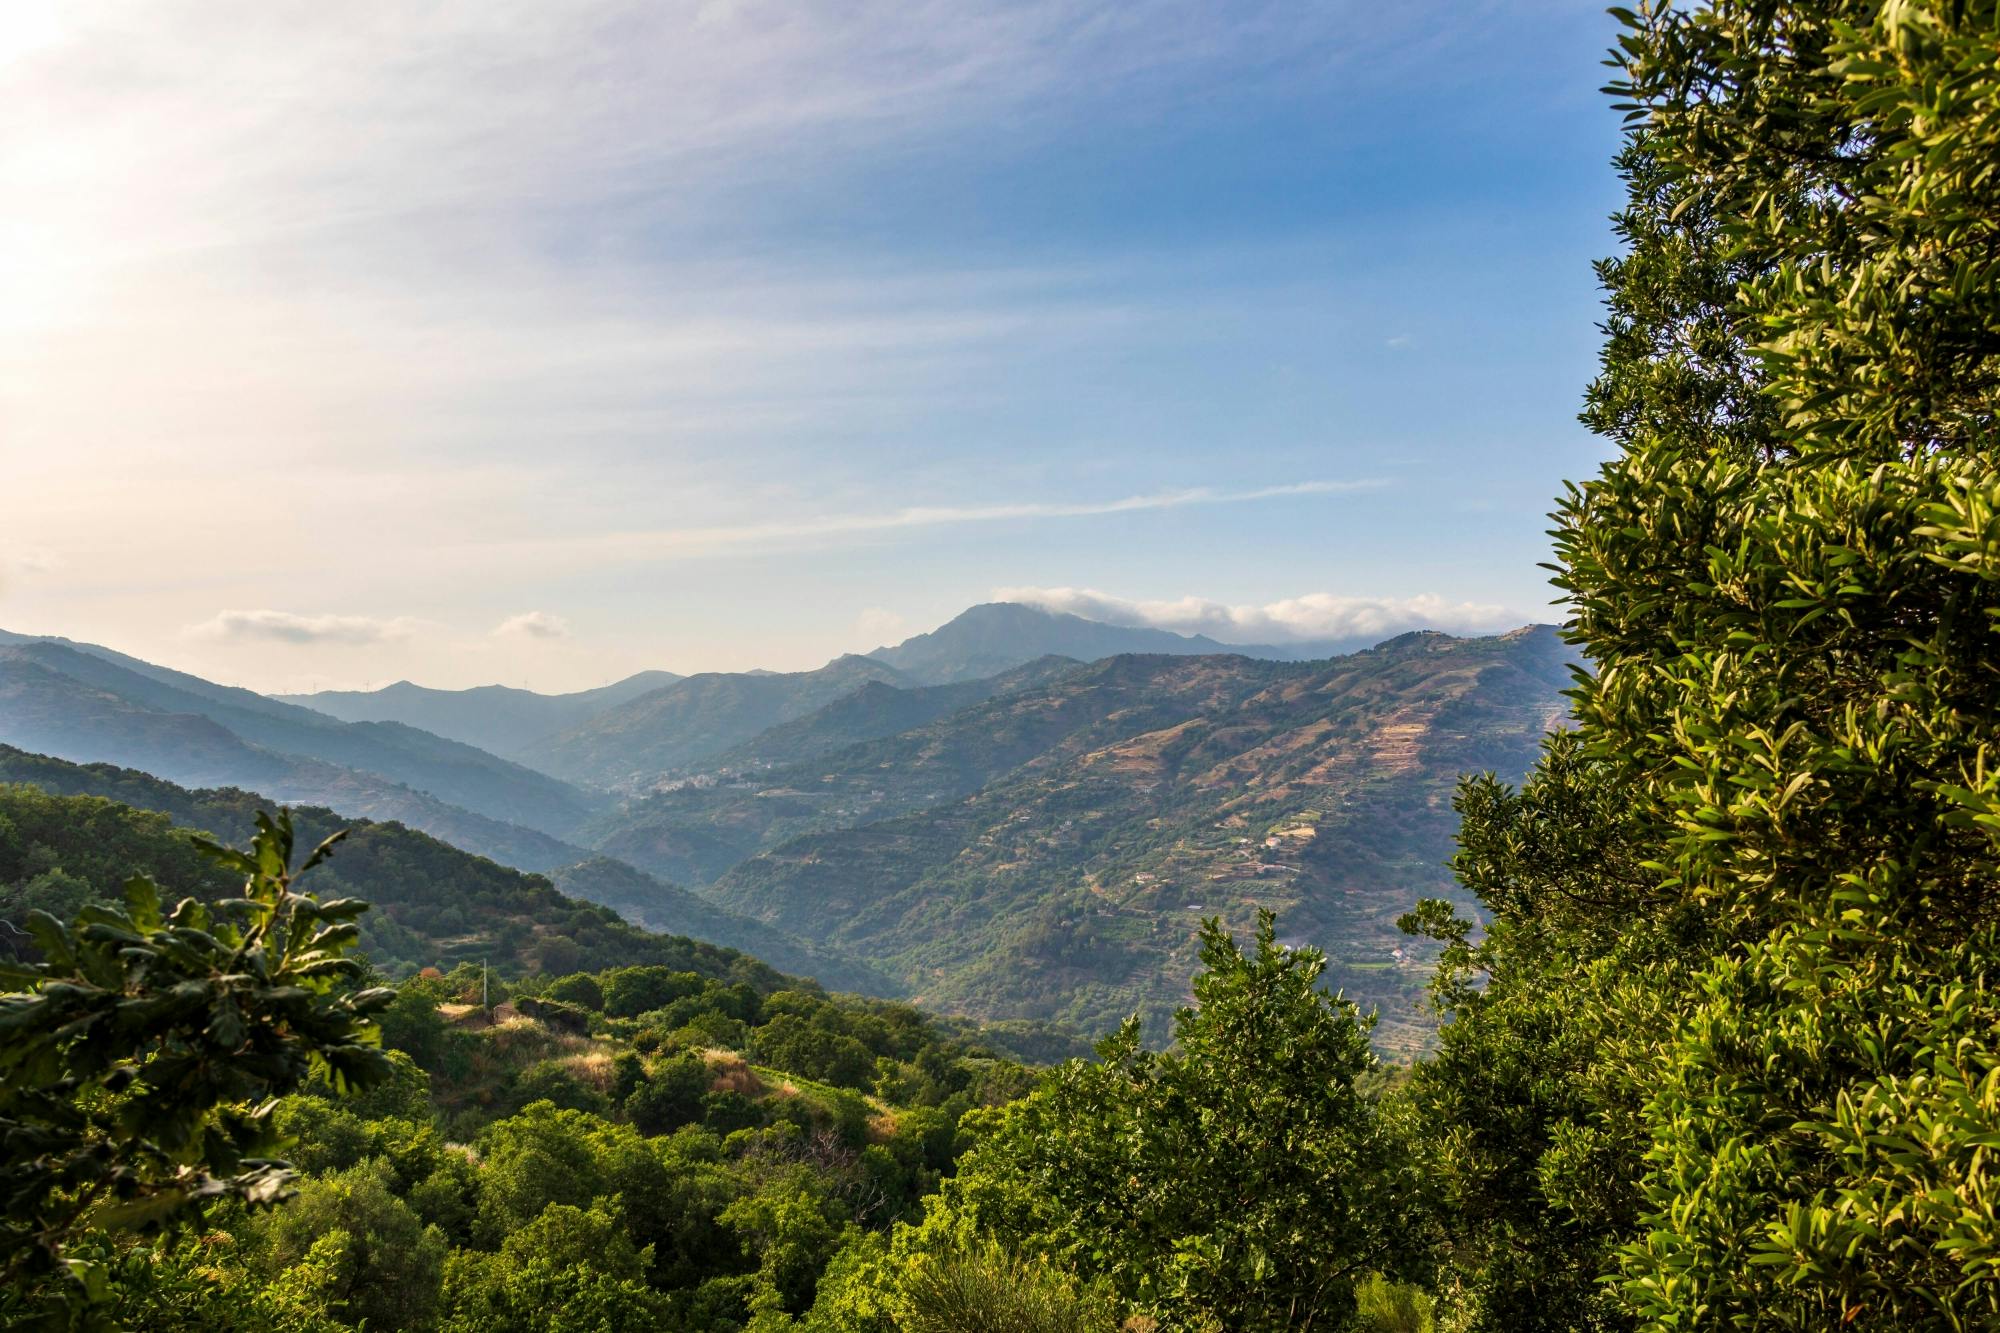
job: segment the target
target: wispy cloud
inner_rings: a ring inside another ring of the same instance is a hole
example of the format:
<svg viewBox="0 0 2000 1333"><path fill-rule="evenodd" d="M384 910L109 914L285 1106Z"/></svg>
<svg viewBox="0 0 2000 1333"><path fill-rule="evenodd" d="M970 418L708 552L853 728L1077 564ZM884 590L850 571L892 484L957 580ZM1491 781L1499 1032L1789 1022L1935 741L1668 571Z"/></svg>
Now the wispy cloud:
<svg viewBox="0 0 2000 1333"><path fill-rule="evenodd" d="M916 529L1022 521L1071 519L1203 506L1236 505L1287 498L1342 495L1379 488L1387 483L1374 479L1311 480L1239 490L1195 487L1090 501L1030 501L983 505L917 506L872 513L833 514L730 525L692 526L608 533L525 543L502 543L509 550L547 555L566 554L610 561L709 555L741 547L810 546L840 539Z"/></svg>
<svg viewBox="0 0 2000 1333"><path fill-rule="evenodd" d="M258 610L224 610L209 620L190 627L188 633L199 638L245 641L265 641L303 645L324 644L365 645L409 637L415 630L416 622L409 618L383 619L363 616L327 614L308 615L262 608Z"/></svg>
<svg viewBox="0 0 2000 1333"><path fill-rule="evenodd" d="M1434 595L1391 598L1314 593L1258 605L1237 605L1191 596L1164 601L1124 598L1082 587L1010 587L993 590L993 600L1019 602L1110 624L1159 628L1187 634L1203 634L1224 642L1259 643L1379 639L1422 628L1457 633L1491 632L1521 622L1501 606L1449 601Z"/></svg>
<svg viewBox="0 0 2000 1333"><path fill-rule="evenodd" d="M868 607L857 616L853 627L852 640L865 651L895 643L909 634L908 620L897 612L881 607Z"/></svg>
<svg viewBox="0 0 2000 1333"><path fill-rule="evenodd" d="M492 632L496 637L522 637L538 639L557 639L567 637L570 632L570 624L565 618L545 611L535 610L512 616L501 622Z"/></svg>
<svg viewBox="0 0 2000 1333"><path fill-rule="evenodd" d="M1540 0L1411 3L1160 0L860 0L829 6L766 0L349 0L336 7L295 0L18 0L0 21L0 101L15 113L0 151L0 417L8 422L0 533L62 559L42 578L1 554L8 621L178 653L209 672L288 679L310 655L327 669L478 681L504 668L581 685L600 665L799 664L841 640L864 603L923 604L997 581L1110 583L1199 548L1238 587L1259 559L1251 506L1315 488L1154 490L1192 480L1373 474L1396 448L1409 397L1392 375L1378 387L1391 409L1372 417L1341 360L1409 327L1403 304L1355 292L1327 242L1367 254L1374 216L1433 217L1422 198L1350 210L1338 144L1424 149L1426 116L1380 118L1374 91L1421 93L1462 67L1438 51L1492 45L1489 19L1557 7ZM1186 517L1101 546L1103 562L1019 564L1006 549L929 562L922 538L1012 527L1174 509ZM761 549L829 551L808 573L750 560L642 581L617 566ZM547 645L493 629L523 607L576 608L576 635ZM752 629L742 609L804 588L816 605ZM222 607L398 608L424 617L407 622ZM1298 162L1324 144L1324 178L1297 192ZM1205 180L1230 182L1213 209L1180 205ZM1374 516L1346 507L1364 562ZM879 586L891 537L903 587ZM1256 367L1299 366L1274 392ZM1275 166L1235 159L1270 144ZM1207 471L1223 441L1233 472Z"/></svg>

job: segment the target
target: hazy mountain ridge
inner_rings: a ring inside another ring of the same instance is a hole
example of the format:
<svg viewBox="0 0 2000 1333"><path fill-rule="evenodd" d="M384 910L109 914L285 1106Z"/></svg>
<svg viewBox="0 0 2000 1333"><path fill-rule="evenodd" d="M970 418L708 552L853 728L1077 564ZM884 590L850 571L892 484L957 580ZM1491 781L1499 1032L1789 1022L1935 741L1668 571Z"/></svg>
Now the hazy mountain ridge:
<svg viewBox="0 0 2000 1333"><path fill-rule="evenodd" d="M426 795L490 819L519 824L561 838L581 823L598 804L597 798L561 780L466 745L396 723L348 723L308 709L149 664L101 648L12 637L14 641L0 648L0 655L33 662L144 712L206 717L246 743L278 753L338 765ZM117 761L116 752L87 756Z"/></svg>
<svg viewBox="0 0 2000 1333"><path fill-rule="evenodd" d="M1305 661L1196 650L1199 640L999 605L976 608L909 644L911 673L872 657L845 656L811 673L703 673L638 693L535 745L533 758L576 777L640 793L621 802L400 723L353 723L157 668L142 673L117 654L39 640L0 646L0 740L79 759L135 764L177 781L254 787L281 801L329 806L351 817L399 820L513 865L556 875L568 890L665 929L716 939L860 990L913 993L936 1007L984 1017L1054 1018L1100 1029L1134 1008L1160 1015L1185 996L1194 923L1209 911L1245 927L1260 903L1278 909L1286 936L1328 947L1339 985L1395 1011L1384 1039L1413 1041L1408 1002L1421 967L1390 922L1420 894L1448 893L1449 792L1461 772L1489 767L1515 776L1564 707L1569 653L1547 627L1481 640L1411 633L1357 655ZM505 794L570 824L562 838L493 820L367 769L286 751L284 743L379 757L465 785L519 779ZM1174 651L1077 661L1036 653L1054 639L1086 650L1136 637ZM1029 657L991 676L926 686L914 672L947 675L1007 654ZM509 703L491 691L415 692L423 702Z"/></svg>
<svg viewBox="0 0 2000 1333"><path fill-rule="evenodd" d="M1224 643L1203 635L1189 635L1157 628L1114 625L1019 603L1001 602L975 605L937 629L872 652L869 656L925 683L944 684L989 676L1043 656L1060 656L1088 662L1121 655L1232 655L1287 661L1323 659L1366 649L1379 642L1380 636L1354 636L1285 645Z"/></svg>
<svg viewBox="0 0 2000 1333"><path fill-rule="evenodd" d="M352 830L331 859L313 872L313 889L325 897L360 896L374 904L362 922L363 944L377 964L394 973L464 961L489 961L503 970L571 971L579 967L648 962L674 963L717 976L734 971L776 982L777 970L734 949L642 931L607 909L560 894L546 877L512 869L396 823L359 821L320 807L299 806L292 809L301 840L306 846L342 828ZM49 818L69 829L96 818L114 821L119 838L153 844L178 871L162 883L169 894L215 894L232 886L231 877L196 858L168 852L186 839L154 816L234 845L243 840L257 811L272 808L268 797L236 788L190 790L143 773L110 765L79 765L0 746L0 805L12 809L13 821L5 836L36 841L33 824ZM72 800L49 811L37 808L24 790ZM55 872L81 873L85 866L56 864ZM143 862L124 866L123 870L160 870Z"/></svg>
<svg viewBox="0 0 2000 1333"><path fill-rule="evenodd" d="M1052 657L981 682L909 689L872 682L793 723L785 724L714 760L716 769L667 790L633 800L594 819L579 835L597 848L681 884L704 885L754 853L801 834L871 822L962 796L1040 751L1046 737L1074 724L1061 716L1043 718L1039 730L1006 721L1004 707L979 718L976 742L965 744L957 730L929 730L992 699L1022 694L1084 666ZM778 766L765 758L802 750L808 758ZM852 734L870 738L836 744Z"/></svg>
<svg viewBox="0 0 2000 1333"><path fill-rule="evenodd" d="M398 722L514 760L537 741L584 722L606 710L684 678L673 672L648 670L597 688L560 694L547 694L495 684L458 690L433 689L404 680L372 691L333 691L271 696L281 701L307 707L347 722Z"/></svg>
<svg viewBox="0 0 2000 1333"><path fill-rule="evenodd" d="M718 773L747 772L802 763L849 746L904 733L991 698L1030 688L1083 665L1078 659L1049 655L986 677L940 685L909 686L871 680L798 719L769 728L750 740L707 761L709 770Z"/></svg>
<svg viewBox="0 0 2000 1333"><path fill-rule="evenodd" d="M787 673L700 673L639 696L530 747L526 759L546 771L576 782L642 790L660 776L693 767L777 725L797 719L868 682L910 683L900 672L869 658L848 654L814 671Z"/></svg>
<svg viewBox="0 0 2000 1333"><path fill-rule="evenodd" d="M586 836L601 849L683 883L705 884L753 853L774 848L789 837L869 824L962 799L1022 767L1044 762L1063 747L1087 747L1137 730L1170 724L1219 703L1210 671L1172 669L1200 658L1111 658L1094 664L1072 664L1049 681L999 694L908 731L847 746L793 766L660 793L602 816L586 829ZM1245 659L1217 659L1250 676L1281 669Z"/></svg>
<svg viewBox="0 0 2000 1333"><path fill-rule="evenodd" d="M403 822L474 852L529 870L543 870L578 858L579 850L548 834L474 813L376 775L251 744L208 716L146 709L111 691L98 688L10 650L0 649L0 743L81 763L116 763L194 787L249 786L283 803L328 806L349 817Z"/></svg>

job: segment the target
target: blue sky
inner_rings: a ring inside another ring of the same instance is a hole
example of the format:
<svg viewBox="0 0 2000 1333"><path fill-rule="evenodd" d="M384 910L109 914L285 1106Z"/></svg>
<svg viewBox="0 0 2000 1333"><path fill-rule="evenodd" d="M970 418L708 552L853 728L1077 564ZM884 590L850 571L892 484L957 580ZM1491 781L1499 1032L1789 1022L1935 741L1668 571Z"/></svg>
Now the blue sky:
<svg viewBox="0 0 2000 1333"><path fill-rule="evenodd" d="M1427 624L1472 631L1547 617L1545 513L1563 478L1590 471L1603 451L1573 420L1597 347L1593 258L1608 250L1617 120L1597 92L1612 24L1595 5L1562 3L1010 4L487 3L412 7L380 4L22 4L0 20L0 96L27 112L0 133L0 190L27 205L0 222L1 411L0 627L83 637L261 689L419 681L577 688L637 669L799 668L918 631L1001 592L1104 617L1258 640Z"/></svg>

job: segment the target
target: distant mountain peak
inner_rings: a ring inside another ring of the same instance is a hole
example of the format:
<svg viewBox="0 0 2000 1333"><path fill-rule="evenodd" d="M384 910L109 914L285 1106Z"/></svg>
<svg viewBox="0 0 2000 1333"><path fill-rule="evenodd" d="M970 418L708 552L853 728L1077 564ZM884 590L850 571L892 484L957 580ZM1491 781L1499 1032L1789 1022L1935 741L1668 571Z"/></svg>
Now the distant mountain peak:
<svg viewBox="0 0 2000 1333"><path fill-rule="evenodd" d="M1190 635L1156 627L1118 625L1022 603L996 602L976 604L936 629L868 654L924 683L939 684L983 678L1048 655L1088 661L1129 654L1174 655L1235 655L1267 660L1316 660L1343 655L1375 646L1375 635L1285 644L1229 644L1204 635Z"/></svg>

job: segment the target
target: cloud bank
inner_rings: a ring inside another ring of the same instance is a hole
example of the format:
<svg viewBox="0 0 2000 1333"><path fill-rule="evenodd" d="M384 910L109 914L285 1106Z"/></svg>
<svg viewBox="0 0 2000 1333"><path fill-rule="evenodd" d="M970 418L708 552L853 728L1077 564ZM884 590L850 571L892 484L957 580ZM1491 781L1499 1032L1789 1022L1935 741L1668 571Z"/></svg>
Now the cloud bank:
<svg viewBox="0 0 2000 1333"><path fill-rule="evenodd" d="M200 638L239 641L262 641L303 645L326 644L365 645L406 638L414 631L415 622L408 618L382 619L363 616L326 614L306 615L278 610L263 609L257 610L225 610L206 622L190 627L189 634Z"/></svg>
<svg viewBox="0 0 2000 1333"><path fill-rule="evenodd" d="M521 637L547 640L567 637L570 632L569 622L563 617L542 610L533 610L509 617L496 626L492 632L497 637Z"/></svg>
<svg viewBox="0 0 2000 1333"><path fill-rule="evenodd" d="M1451 633L1490 633L1519 623L1523 618L1500 606L1450 601L1430 593L1403 598L1359 597L1317 592L1258 605L1234 605L1189 595L1175 600L1133 600L1082 587L1006 587L993 590L993 600L1017 602L1115 625L1164 629L1185 634L1201 634L1229 643L1292 643L1328 640L1382 639L1414 630L1436 630Z"/></svg>

